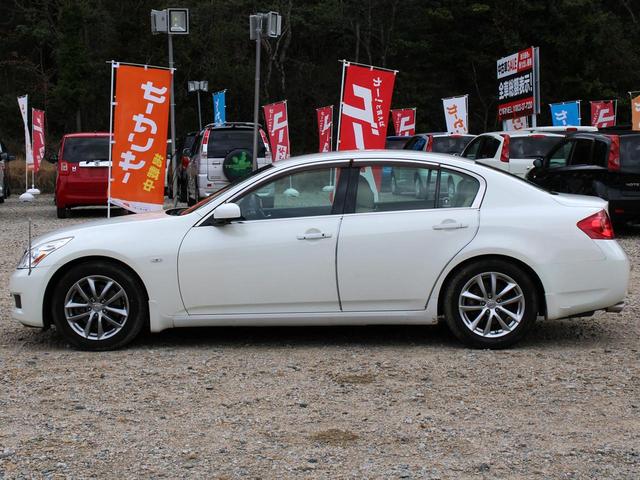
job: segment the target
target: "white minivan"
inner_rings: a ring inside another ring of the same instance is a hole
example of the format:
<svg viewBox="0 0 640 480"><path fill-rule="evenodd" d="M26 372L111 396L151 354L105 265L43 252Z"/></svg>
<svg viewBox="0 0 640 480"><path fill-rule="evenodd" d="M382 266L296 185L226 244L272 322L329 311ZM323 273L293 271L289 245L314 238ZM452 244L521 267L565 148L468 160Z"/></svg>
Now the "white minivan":
<svg viewBox="0 0 640 480"><path fill-rule="evenodd" d="M187 149L181 153L191 158L187 169L187 204L192 205L204 198L226 186L248 176L253 170L252 156L253 144L253 123L237 122L231 122L217 125L213 124L208 125L196 136L191 149ZM257 168L260 168L272 162L269 144L264 130L259 127Z"/></svg>
<svg viewBox="0 0 640 480"><path fill-rule="evenodd" d="M524 178L527 173L533 166L533 161L547 154L565 135L558 133L528 132L513 131L509 132L497 132L485 133L478 136L467 145L460 156L475 161L500 169L517 176Z"/></svg>

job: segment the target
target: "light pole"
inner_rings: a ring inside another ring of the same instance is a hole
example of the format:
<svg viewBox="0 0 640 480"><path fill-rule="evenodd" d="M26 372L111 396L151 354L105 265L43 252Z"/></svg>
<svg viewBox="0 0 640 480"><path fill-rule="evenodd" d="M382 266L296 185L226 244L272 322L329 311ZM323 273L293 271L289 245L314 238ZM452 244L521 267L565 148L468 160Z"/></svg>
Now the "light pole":
<svg viewBox="0 0 640 480"><path fill-rule="evenodd" d="M202 130L201 102L200 99L200 92L208 92L208 81L188 81L188 91L189 93L193 92L197 92L198 110L199 126L199 130Z"/></svg>
<svg viewBox="0 0 640 480"><path fill-rule="evenodd" d="M261 42L263 35L269 38L278 38L281 34L281 16L276 12L271 12L267 13L259 13L250 16L250 40L256 40L256 55L255 76L254 99L253 151L253 170L257 169L258 135L259 100L260 78L260 74Z"/></svg>
<svg viewBox="0 0 640 480"><path fill-rule="evenodd" d="M151 10L151 26L152 34L164 33L168 35L168 43L169 67L173 73L174 68L172 35L185 35L189 34L189 10L185 8L170 8L163 10ZM175 153L175 110L174 87L174 75L172 75L171 80L170 125L171 123L171 169L173 173L172 178L172 190L174 197L174 208L177 204L178 199L177 190L177 159Z"/></svg>

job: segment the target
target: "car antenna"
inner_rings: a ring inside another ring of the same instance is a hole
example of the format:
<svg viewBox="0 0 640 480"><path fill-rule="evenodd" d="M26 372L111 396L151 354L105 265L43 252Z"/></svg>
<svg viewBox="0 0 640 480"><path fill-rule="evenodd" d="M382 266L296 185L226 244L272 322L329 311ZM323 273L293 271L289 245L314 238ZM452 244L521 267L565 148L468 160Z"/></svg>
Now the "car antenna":
<svg viewBox="0 0 640 480"><path fill-rule="evenodd" d="M28 275L30 275L32 270L31 261L32 238L32 222L30 217L28 220L28 249L27 253L28 257Z"/></svg>

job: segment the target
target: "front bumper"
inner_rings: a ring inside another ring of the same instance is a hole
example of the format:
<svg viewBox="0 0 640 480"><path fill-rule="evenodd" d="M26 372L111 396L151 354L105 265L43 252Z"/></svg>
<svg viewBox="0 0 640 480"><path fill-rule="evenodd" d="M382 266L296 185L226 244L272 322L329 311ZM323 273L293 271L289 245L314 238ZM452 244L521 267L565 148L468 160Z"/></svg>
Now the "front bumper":
<svg viewBox="0 0 640 480"><path fill-rule="evenodd" d="M45 325L43 317L43 303L45 290L49 280L49 268L43 267L32 268L30 275L28 269L20 269L15 271L10 278L9 289L12 296L13 303L12 312L12 318L26 326L43 328ZM20 299L20 309L16 304L15 297L17 294Z"/></svg>

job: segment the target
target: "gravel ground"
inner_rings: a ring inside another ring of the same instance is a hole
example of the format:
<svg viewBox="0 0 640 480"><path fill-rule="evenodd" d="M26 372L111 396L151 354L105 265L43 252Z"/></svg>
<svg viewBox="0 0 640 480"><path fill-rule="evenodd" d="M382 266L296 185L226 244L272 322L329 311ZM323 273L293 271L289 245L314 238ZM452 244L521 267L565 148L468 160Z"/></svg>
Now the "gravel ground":
<svg viewBox="0 0 640 480"><path fill-rule="evenodd" d="M640 478L640 353L639 230L625 232L620 240L635 267L627 309L620 315L598 313L592 318L541 322L527 340L508 351L475 351L464 348L442 327L278 328L218 328L171 331L146 336L125 350L101 353L72 352L53 331L42 332L24 328L10 319L8 280L26 243L27 217L33 218L35 234L102 216L102 210L78 211L71 220L57 220L50 196L45 196L32 205L20 204L12 197L0 209L0 478L415 478Z"/></svg>

